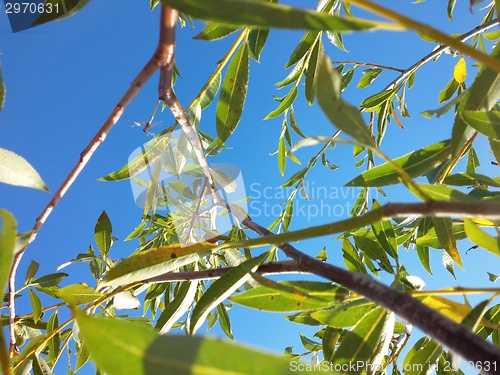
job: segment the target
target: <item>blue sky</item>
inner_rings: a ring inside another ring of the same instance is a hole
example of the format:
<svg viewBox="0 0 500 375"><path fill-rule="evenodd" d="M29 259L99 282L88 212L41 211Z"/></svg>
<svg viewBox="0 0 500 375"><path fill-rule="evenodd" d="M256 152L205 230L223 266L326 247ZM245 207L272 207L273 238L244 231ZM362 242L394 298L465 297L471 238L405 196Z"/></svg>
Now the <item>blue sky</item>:
<svg viewBox="0 0 500 375"><path fill-rule="evenodd" d="M92 2L74 17L12 34L3 7L0 13L0 61L7 90L5 106L0 116L0 146L22 155L34 166L53 193L78 159L81 151L104 121L132 80L150 57L156 47L158 30L158 10L150 11L148 1L108 1ZM113 223L113 233L119 240L110 251L113 258L127 257L138 243L122 241L140 221L141 211L134 203L129 182L103 183L97 179L123 166L133 150L151 138L131 124L135 121L147 121L157 98L157 75L143 89L42 228L35 242L28 249L18 273L18 285L22 284L25 271L31 259L40 263L39 275L54 272L58 265L86 251L93 238L94 224L104 209ZM208 161L234 163L240 167L247 191L259 203L258 195L268 186L274 197L267 203L278 204L283 198L277 187L301 167L288 160L284 178L279 174L276 156L269 155L276 151L281 128L281 118L263 121L264 117L278 105L272 97L285 95L273 85L287 75L283 67L303 33L273 30L259 62L251 62L248 95L241 123L227 144L231 148ZM390 123L383 150L393 158L451 136L452 116L430 121L419 114L423 110L436 108L439 93L451 78L456 59L444 54L437 62L429 63L417 71L414 88L406 93L411 119L404 119L405 131ZM338 50L325 39L326 51L334 61L361 61L407 68L435 47L409 32L370 32L343 36L348 53ZM191 39L203 28L197 21L194 29L188 26L178 31L176 60L182 76L174 87L180 100L185 106L193 99L234 39L235 35L221 41L205 42ZM231 312L233 333L239 342L280 352L287 346L294 345L297 352L302 351L297 332L312 334L316 330L286 322L280 315L258 312L235 306ZM458 283L442 268L439 251L433 252L431 265L436 276L429 277L412 250L405 256L410 273L425 278L430 289L454 286L491 286L485 273L498 271L499 261L479 252L463 254L470 244L460 243L467 273L457 270ZM380 1L449 33L463 33L477 25L482 15L477 6L470 15L467 2L457 2L453 24L446 17L446 2L425 2L421 3ZM0 206L12 212L18 220L20 231L28 231L51 197L48 193L0 184ZM332 172L318 164L307 180L312 187L340 188L363 170L353 168L352 146L338 145L329 155L329 160L342 168ZM335 130L318 108L306 105L301 89L296 102L297 121L306 135L330 135ZM332 262L342 264L340 243L331 237L301 242L296 247L314 256L325 245ZM384 71L372 85L363 90L347 89L344 97L355 105L383 88L398 74ZM488 162L493 159L485 140L480 137L475 146L483 164L477 172L491 175L495 172ZM297 217L292 221L291 230L334 221L346 217ZM65 269L71 274L64 283L92 282L86 263ZM200 129L215 136L215 102L203 114ZM389 199L380 201L407 201L413 198L401 188L388 188ZM156 116L163 123L152 132L174 123L167 111ZM316 148L298 150L296 156L305 164ZM260 214L251 218L263 225L269 225L276 217ZM328 203L343 207L355 201L350 195ZM476 70L467 58L468 83ZM28 313L30 306L19 304L19 314ZM359 80L362 69L358 69L353 82ZM289 3L297 6L303 2L294 1ZM216 328L212 334L223 335Z"/></svg>

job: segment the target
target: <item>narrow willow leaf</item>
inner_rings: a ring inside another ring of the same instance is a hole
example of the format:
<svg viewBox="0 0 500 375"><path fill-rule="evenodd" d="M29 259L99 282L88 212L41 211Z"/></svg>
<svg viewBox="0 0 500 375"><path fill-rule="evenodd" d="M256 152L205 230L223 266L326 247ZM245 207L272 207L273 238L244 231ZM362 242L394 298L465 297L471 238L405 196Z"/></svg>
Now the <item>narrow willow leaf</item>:
<svg viewBox="0 0 500 375"><path fill-rule="evenodd" d="M485 175L473 173L458 173L446 177L443 183L451 185L460 186L484 185L489 186L496 187L500 187L500 182Z"/></svg>
<svg viewBox="0 0 500 375"><path fill-rule="evenodd" d="M255 28L250 31L248 39L249 54L254 60L258 62L260 61L260 55L263 48L267 40L269 34L270 28Z"/></svg>
<svg viewBox="0 0 500 375"><path fill-rule="evenodd" d="M323 111L334 125L354 138L358 142L375 147L375 144L358 109L350 105L340 98L340 77L338 73L332 66L329 58L325 55L321 63L318 76L317 96L318 102Z"/></svg>
<svg viewBox="0 0 500 375"><path fill-rule="evenodd" d="M171 138L161 133L152 140L148 142L145 146L141 147L140 153L126 164L125 166L116 171L111 173L106 176L99 178L100 181L116 181L130 178L140 173L150 166L153 162L157 160L165 149Z"/></svg>
<svg viewBox="0 0 500 375"><path fill-rule="evenodd" d="M109 318L97 318L89 316L80 311L74 311L75 317L80 329L80 334L92 358L100 370L110 375L132 374L136 375L157 374L249 374L258 374L279 375L289 373L292 365L285 358L277 357L250 349L237 346L217 339L183 336L159 335L151 328L142 324ZM298 367L296 373L320 373L319 369L311 372Z"/></svg>
<svg viewBox="0 0 500 375"><path fill-rule="evenodd" d="M115 286L124 285L143 280L163 274L180 267L198 261L203 257L210 254L214 245L210 243L198 243L183 247L178 244L152 249L129 257L124 259L110 270L99 284L99 289L111 286Z"/></svg>
<svg viewBox="0 0 500 375"><path fill-rule="evenodd" d="M1 63L0 65L0 112L1 112L5 103L6 93L6 87L4 81L2 77L2 72Z"/></svg>
<svg viewBox="0 0 500 375"><path fill-rule="evenodd" d="M27 269L25 277L25 285L27 285L35 276L39 268L39 263L33 260L31 260L30 264ZM1 261L0 264L2 263Z"/></svg>
<svg viewBox="0 0 500 375"><path fill-rule="evenodd" d="M463 111L459 114L465 122L471 127L490 138L500 139L500 112L494 111Z"/></svg>
<svg viewBox="0 0 500 375"><path fill-rule="evenodd" d="M147 224L147 222L145 221L143 221L124 239L124 241L128 241L135 238L139 237L143 232Z"/></svg>
<svg viewBox="0 0 500 375"><path fill-rule="evenodd" d="M286 165L286 149L284 136L279 138L278 149L278 162L279 170L281 175L284 176L284 173Z"/></svg>
<svg viewBox="0 0 500 375"><path fill-rule="evenodd" d="M286 69L301 60L311 48L314 43L318 37L319 33L317 32L307 31L299 42L292 53L287 63L285 64L284 69Z"/></svg>
<svg viewBox="0 0 500 375"><path fill-rule="evenodd" d="M446 101L450 99L457 91L459 87L459 84L455 78L452 78L448 83L446 87L440 92L438 99L438 103L441 103Z"/></svg>
<svg viewBox="0 0 500 375"><path fill-rule="evenodd" d="M283 97L280 103L277 108L269 113L263 120L267 120L276 117L280 115L287 109L292 105L295 100L298 91L297 86L293 86L292 88L287 95Z"/></svg>
<svg viewBox="0 0 500 375"><path fill-rule="evenodd" d="M355 67L353 67L341 75L341 82L340 91L342 92L347 88L351 81L354 75L355 69Z"/></svg>
<svg viewBox="0 0 500 375"><path fill-rule="evenodd" d="M446 104L441 107L437 109L432 110L428 110L421 112L422 115L428 118L432 118L435 114L437 118L443 117L442 116L448 112L458 104L462 97L464 97L467 92L468 91L463 91L463 92Z"/></svg>
<svg viewBox="0 0 500 375"><path fill-rule="evenodd" d="M36 324L41 317L42 315L42 306L41 301L37 294L31 289L29 289L30 301L32 307L33 313L33 319Z"/></svg>
<svg viewBox="0 0 500 375"><path fill-rule="evenodd" d="M494 154L495 158L496 159L498 164L500 165L500 140L493 138L488 138L489 143L493 154Z"/></svg>
<svg viewBox="0 0 500 375"><path fill-rule="evenodd" d="M367 272L365 267L355 247L351 243L348 238L344 238L343 245L342 243L343 258L347 268L349 271L366 273Z"/></svg>
<svg viewBox="0 0 500 375"><path fill-rule="evenodd" d="M243 109L246 96L248 82L249 70L248 46L245 42L238 50L232 58L222 84L222 87L216 111L216 127L218 137L223 144L234 131L240 120Z"/></svg>
<svg viewBox="0 0 500 375"><path fill-rule="evenodd" d="M105 211L104 210L98 219L94 229L94 238L97 245L102 254L105 255L109 252L112 242L112 226L110 220Z"/></svg>
<svg viewBox="0 0 500 375"><path fill-rule="evenodd" d="M301 75L303 70L304 62L305 64L305 59L304 58L297 62L294 66L293 68L290 72L283 80L275 84L276 86L281 88L297 81Z"/></svg>
<svg viewBox="0 0 500 375"><path fill-rule="evenodd" d="M424 233L421 233L415 240L416 246L429 246L438 249L442 249L443 247L437 236L436 229L433 227L429 229ZM460 240L466 238L465 228L463 224L454 224L453 227L454 236L456 240Z"/></svg>
<svg viewBox="0 0 500 375"><path fill-rule="evenodd" d="M158 319L155 328L159 330L160 334L166 334L172 327L184 314L189 308L193 302L198 288L198 281L194 280L195 281L183 282L180 287L179 287L174 299L168 303Z"/></svg>
<svg viewBox="0 0 500 375"><path fill-rule="evenodd" d="M341 304L332 309L326 309L310 313L312 318L326 325L337 328L347 328L355 325L367 315L378 307L371 301L361 299Z"/></svg>
<svg viewBox="0 0 500 375"><path fill-rule="evenodd" d="M447 11L448 17L451 22L452 20L452 16L453 12L456 2L456 0L448 0Z"/></svg>
<svg viewBox="0 0 500 375"><path fill-rule="evenodd" d="M363 71L363 76L358 83L357 87L360 88L364 88L368 86L379 76L382 71L382 69L378 68L371 68Z"/></svg>
<svg viewBox="0 0 500 375"><path fill-rule="evenodd" d="M294 131L298 135L303 138L307 138L306 137L302 132L299 127L296 121L296 120L293 107L292 105L290 108L289 114L290 112L290 125Z"/></svg>
<svg viewBox="0 0 500 375"><path fill-rule="evenodd" d="M48 349L48 357L51 362L54 363L59 354L61 342L61 336L60 331L51 337L47 343ZM58 313L56 310L51 316L47 324L47 332L51 332L60 326L59 325Z"/></svg>
<svg viewBox="0 0 500 375"><path fill-rule="evenodd" d="M328 31L326 33L329 40L334 46L345 52L348 52L344 45L342 35L340 32Z"/></svg>
<svg viewBox="0 0 500 375"><path fill-rule="evenodd" d="M51 9L55 11L47 12L49 11L41 12L39 16L33 23L34 26L40 25L49 22L54 21L58 21L71 16L75 14L88 4L91 0L49 0L45 2L45 9L48 9L48 4L51 4Z"/></svg>
<svg viewBox="0 0 500 375"><path fill-rule="evenodd" d="M464 225L467 236L474 244L491 252L497 255L500 255L500 249L499 245L498 240L480 229L474 222L469 219L464 219Z"/></svg>
<svg viewBox="0 0 500 375"><path fill-rule="evenodd" d="M312 105L317 91L318 76L319 72L319 68L323 59L324 51L322 40L320 35L317 40L312 51L310 52L311 56L310 56L306 74L305 87L305 93L306 99L309 105Z"/></svg>
<svg viewBox="0 0 500 375"><path fill-rule="evenodd" d="M25 159L11 151L1 148L0 149L0 182L12 185L33 188L49 192L49 190L37 172Z"/></svg>
<svg viewBox="0 0 500 375"><path fill-rule="evenodd" d="M231 193L235 192L237 188L237 184L236 182L232 177L220 170L210 168L213 177L216 182L217 183L221 186L226 193Z"/></svg>
<svg viewBox="0 0 500 375"><path fill-rule="evenodd" d="M465 81L466 75L466 64L465 60L462 56L455 66L454 69L453 73L455 81L459 84L461 84Z"/></svg>
<svg viewBox="0 0 500 375"><path fill-rule="evenodd" d="M452 131L452 153L453 157L457 157L461 151L462 147L469 141L474 132L468 125L461 116L461 111L490 111L497 103L500 96L500 73L494 71L484 66L480 70L471 86L467 91L457 108L457 113ZM500 44L496 44L491 56L496 57L500 57Z"/></svg>
<svg viewBox="0 0 500 375"><path fill-rule="evenodd" d="M443 201L458 201L456 202L465 201L477 201L474 198L466 194L459 190L457 190L445 185L437 185L421 184L417 184L420 190L426 194L430 198L434 200Z"/></svg>
<svg viewBox="0 0 500 375"><path fill-rule="evenodd" d="M17 224L15 219L11 213L0 208L1 225L0 238L0 295L3 296L6 289L14 256L14 251L16 242L17 228Z"/></svg>
<svg viewBox="0 0 500 375"><path fill-rule="evenodd" d="M206 292L205 292L196 305L192 313L190 323L190 327L189 331L193 334L199 329L204 322L209 312L228 297L241 286L251 277L250 273L255 271L258 267L268 257L268 253L264 253L258 257L247 260L231 270L214 282Z"/></svg>
<svg viewBox="0 0 500 375"><path fill-rule="evenodd" d="M380 267L386 271L390 273L394 273L392 266L386 252L385 252L380 243L369 238L364 236L353 236L356 246L368 257L372 260L377 262Z"/></svg>
<svg viewBox="0 0 500 375"><path fill-rule="evenodd" d="M303 312L288 316L285 316L285 320L286 319L295 323L308 325L313 326L319 326L323 325L322 323L314 319L310 316L312 312L310 311L305 311L307 312Z"/></svg>
<svg viewBox="0 0 500 375"><path fill-rule="evenodd" d="M394 228L390 220L381 220L383 221L376 222L372 224L372 229L379 243L387 254L389 254L393 259L397 259L397 245L395 233ZM371 209L375 209L380 207L380 204L378 202L374 201Z"/></svg>
<svg viewBox="0 0 500 375"><path fill-rule="evenodd" d="M235 1L231 0L163 0L162 3L175 8L182 12L203 20L236 25L255 26L294 29L303 29L319 31L326 30L337 31L364 30L380 26L388 26L382 23L334 16L324 13L264 2L244 0Z"/></svg>
<svg viewBox="0 0 500 375"><path fill-rule="evenodd" d="M217 305L217 310L219 318L219 323L223 331L230 339L234 339L231 328L229 314L228 316L227 310L223 303L219 303L221 304Z"/></svg>
<svg viewBox="0 0 500 375"><path fill-rule="evenodd" d="M332 366L348 366L354 363L367 363L374 354L381 338L387 318L388 312L380 307L378 307L357 322L353 329L346 334L343 338L340 345L332 356ZM361 367L348 372L351 374L362 374L365 369Z"/></svg>
<svg viewBox="0 0 500 375"><path fill-rule="evenodd" d="M93 288L84 283L75 284L69 285L59 289L55 291L56 296L64 301L71 306L75 306L85 304L87 304L96 300L102 296L102 294L98 292Z"/></svg>
<svg viewBox="0 0 500 375"><path fill-rule="evenodd" d="M192 38L194 39L201 40L215 40L223 38L229 35L237 30L239 28L218 23L209 22L202 31Z"/></svg>
<svg viewBox="0 0 500 375"><path fill-rule="evenodd" d="M29 284L35 287L49 287L56 286L64 279L68 276L68 274L60 272L49 274L48 274L38 278L33 281Z"/></svg>
<svg viewBox="0 0 500 375"><path fill-rule="evenodd" d="M187 184L181 181L172 181L168 183L168 186L172 188L172 190L181 196L190 199L197 199L197 197L191 190Z"/></svg>
<svg viewBox="0 0 500 375"><path fill-rule="evenodd" d="M403 364L403 368L405 368L405 375L420 375L426 371L421 369L430 369L434 368L442 352L442 349L438 343L426 337L423 337L409 350L405 357Z"/></svg>
<svg viewBox="0 0 500 375"><path fill-rule="evenodd" d="M205 109L206 108L211 104L217 93L218 92L222 82L222 77L221 73L218 73L215 77L210 83L206 90L203 93L199 99L199 103L201 107L201 109Z"/></svg>
<svg viewBox="0 0 500 375"><path fill-rule="evenodd" d="M396 93L396 90L386 90L379 93L373 95L367 98L362 102L360 103L360 107L368 110L372 110L379 107L383 103L388 101L393 98Z"/></svg>
<svg viewBox="0 0 500 375"><path fill-rule="evenodd" d="M33 368L33 374L36 375L53 375L53 373L51 370L44 357L36 354L32 356L33 360L32 364Z"/></svg>
<svg viewBox="0 0 500 375"><path fill-rule="evenodd" d="M293 185L303 178L307 172L308 170L308 168L306 167L292 175L285 183L280 186L283 187L288 187Z"/></svg>
<svg viewBox="0 0 500 375"><path fill-rule="evenodd" d="M442 162L446 160L450 157L450 141L446 140L412 152L393 160L397 165L401 166L410 177L413 178L423 175L437 166ZM399 183L399 174L390 164L386 163L364 172L359 176L347 183L346 186L362 186L366 187L375 186L384 186Z"/></svg>
<svg viewBox="0 0 500 375"><path fill-rule="evenodd" d="M488 305L490 301L488 300L484 300L474 307L464 318L460 323L473 331L476 331L481 322L484 320L483 317L487 310Z"/></svg>
<svg viewBox="0 0 500 375"><path fill-rule="evenodd" d="M300 338L303 346L306 350L313 351L317 351L321 349L321 344L313 340L309 339L309 338L302 334L300 334Z"/></svg>
<svg viewBox="0 0 500 375"><path fill-rule="evenodd" d="M313 310L325 308L344 300L349 296L349 291L342 287L328 283L304 281L292 281L290 282L282 282L275 284L262 285L229 298L231 301L247 307L254 308L260 310L278 312L287 312Z"/></svg>
<svg viewBox="0 0 500 375"><path fill-rule="evenodd" d="M322 347L324 360L330 363L336 348L336 345L340 337L342 330L331 327L326 327L322 339Z"/></svg>
<svg viewBox="0 0 500 375"><path fill-rule="evenodd" d="M451 218L443 218L433 217L432 220L433 221L437 236L443 248L449 255L462 269L464 268L462 262L460 255L457 248L456 240L454 234L453 223Z"/></svg>
<svg viewBox="0 0 500 375"><path fill-rule="evenodd" d="M472 308L467 304L463 304L446 298L441 296L426 296L422 301L422 303L452 320L459 323L471 312Z"/></svg>

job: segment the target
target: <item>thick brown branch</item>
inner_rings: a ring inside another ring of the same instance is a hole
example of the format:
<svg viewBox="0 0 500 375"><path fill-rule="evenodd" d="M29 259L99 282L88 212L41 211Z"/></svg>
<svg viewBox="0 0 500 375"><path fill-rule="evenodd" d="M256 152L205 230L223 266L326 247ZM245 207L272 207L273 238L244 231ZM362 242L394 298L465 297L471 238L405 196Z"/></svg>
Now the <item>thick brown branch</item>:
<svg viewBox="0 0 500 375"><path fill-rule="evenodd" d="M298 261L302 269L315 274L342 285L358 294L362 295L396 314L402 318L418 327L445 346L469 361L480 364L491 363L500 363L500 350L471 331L463 326L454 322L410 296L402 293L383 284L366 274L351 272L339 267L319 261L303 253L287 243L278 246L288 257ZM261 236L274 235L270 231L256 223L248 217L242 223ZM496 374L495 369L484 373Z"/></svg>

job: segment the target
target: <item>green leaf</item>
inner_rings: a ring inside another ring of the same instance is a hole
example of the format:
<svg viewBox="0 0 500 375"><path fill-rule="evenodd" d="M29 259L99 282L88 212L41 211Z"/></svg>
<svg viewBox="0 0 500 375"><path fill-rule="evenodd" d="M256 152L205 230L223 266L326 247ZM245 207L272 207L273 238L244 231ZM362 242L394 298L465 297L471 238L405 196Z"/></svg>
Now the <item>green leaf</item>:
<svg viewBox="0 0 500 375"><path fill-rule="evenodd" d="M1 148L0 149L0 182L12 185L33 188L49 192L49 190L37 172L25 159L11 151Z"/></svg>
<svg viewBox="0 0 500 375"><path fill-rule="evenodd" d="M218 23L209 22L202 31L192 38L194 39L201 40L208 40L208 41L220 39L225 37L238 30L238 28Z"/></svg>
<svg viewBox="0 0 500 375"><path fill-rule="evenodd" d="M218 137L223 144L234 131L240 120L246 97L249 73L248 46L245 42L238 50L232 58L224 78L220 95L216 111L216 127Z"/></svg>
<svg viewBox="0 0 500 375"><path fill-rule="evenodd" d="M194 334L204 322L209 312L228 297L248 280L251 278L251 272L254 272L258 267L268 256L267 252L258 257L250 259L242 263L225 274L215 281L199 300L192 312L189 333Z"/></svg>
<svg viewBox="0 0 500 375"><path fill-rule="evenodd" d="M397 245L395 233L394 228L390 220L381 220L383 221L376 222L372 224L372 229L379 243L386 253L390 255L392 258L397 259ZM379 202L374 201L372 208L373 209L379 208L380 206Z"/></svg>
<svg viewBox="0 0 500 375"><path fill-rule="evenodd" d="M222 76L221 73L218 73L213 80L212 80L207 88L199 99L199 103L201 107L201 109L205 109L206 108L211 104L221 85L222 80Z"/></svg>
<svg viewBox="0 0 500 375"><path fill-rule="evenodd" d="M365 266L362 261L356 249L349 240L348 238L344 238L342 246L343 256L344 262L348 270L354 272L360 272L365 273L367 272Z"/></svg>
<svg viewBox="0 0 500 375"><path fill-rule="evenodd" d="M36 293L31 289L29 289L30 298L30 302L33 310L33 319L36 324L41 317L43 313L42 310L42 305L40 299Z"/></svg>
<svg viewBox="0 0 500 375"><path fill-rule="evenodd" d="M500 183L493 179L485 175L474 173L456 173L458 174L451 175L447 177L443 180L443 183L451 185L460 186L466 186L483 185L496 187L500 187Z"/></svg>
<svg viewBox="0 0 500 375"><path fill-rule="evenodd" d="M25 284L28 284L35 276L39 268L39 263L33 260L31 260L30 264L27 269L25 277Z"/></svg>
<svg viewBox="0 0 500 375"><path fill-rule="evenodd" d="M307 167L300 170L291 176L286 182L281 185L281 187L288 187L293 185L303 178L307 172L308 170L308 168Z"/></svg>
<svg viewBox="0 0 500 375"><path fill-rule="evenodd" d="M343 42L342 33L338 32L334 32L327 31L326 33L329 40L333 45L341 50L341 51L348 52L348 51L345 47Z"/></svg>
<svg viewBox="0 0 500 375"><path fill-rule="evenodd" d="M430 369L435 366L442 351L442 349L438 343L426 337L423 337L409 350L405 357L403 364L403 368L405 368L405 375L421 375L423 371L422 369Z"/></svg>
<svg viewBox="0 0 500 375"><path fill-rule="evenodd" d="M429 246L438 249L442 249L443 247L441 243L438 238L435 227L432 227L425 232L419 233L418 237L415 239L415 243L419 246ZM465 228L463 224L454 224L453 227L454 236L456 240L460 240L466 238Z"/></svg>
<svg viewBox="0 0 500 375"><path fill-rule="evenodd" d="M260 55L263 48L267 40L269 34L270 28L255 28L250 31L248 36L248 40L249 54L255 61L260 62Z"/></svg>
<svg viewBox="0 0 500 375"><path fill-rule="evenodd" d="M459 114L465 122L465 123L479 132L489 137L496 139L500 139L500 112L494 111L463 111Z"/></svg>
<svg viewBox="0 0 500 375"><path fill-rule="evenodd" d="M456 2L456 0L448 0L447 11L448 17L451 22L452 20L452 16L453 12Z"/></svg>
<svg viewBox="0 0 500 375"><path fill-rule="evenodd" d="M249 0L162 0L162 3L199 19L221 23L236 25L254 26L293 29L304 29L314 31L330 30L335 31L364 30L385 25L372 21L366 21L334 16L316 11L300 9L288 6Z"/></svg>
<svg viewBox="0 0 500 375"><path fill-rule="evenodd" d="M0 295L4 295L8 281L13 260L17 233L17 224L15 219L11 213L0 208L0 216L2 220L1 225L2 223L0 234Z"/></svg>
<svg viewBox="0 0 500 375"><path fill-rule="evenodd" d="M78 12L90 2L90 0L49 0L45 2L45 9L48 10L44 12L40 12L40 15L33 23L34 26L40 25L49 22L54 21L58 21L71 16ZM51 10L49 13L49 4L51 4Z"/></svg>
<svg viewBox="0 0 500 375"><path fill-rule="evenodd" d="M450 140L445 140L412 152L393 160L396 164L402 167L411 178L421 176L431 170L450 157ZM388 162L368 170L346 184L346 186L364 186L362 187L384 186L399 183L399 174Z"/></svg>
<svg viewBox="0 0 500 375"><path fill-rule="evenodd" d="M4 81L2 77L2 72L1 63L0 66L0 112L1 112L3 108L5 103L6 93L6 87Z"/></svg>
<svg viewBox="0 0 500 375"><path fill-rule="evenodd" d="M64 301L71 306L75 306L85 304L87 304L96 300L102 296L102 294L98 292L93 288L84 283L79 283L66 286L55 291L56 296Z"/></svg>
<svg viewBox="0 0 500 375"><path fill-rule="evenodd" d="M357 322L353 329L346 334L343 338L340 345L333 355L331 364L336 368L336 366L348 366L354 363L369 363L370 358L374 355L386 324L388 313L385 309L378 307ZM350 374L361 374L367 369L361 366L348 373Z"/></svg>
<svg viewBox="0 0 500 375"><path fill-rule="evenodd" d="M386 253L379 242L372 240L365 236L353 236L356 246L368 257L372 260L377 262L380 267L390 273L394 273L392 266L388 257Z"/></svg>
<svg viewBox="0 0 500 375"><path fill-rule="evenodd" d="M319 33L317 32L307 31L299 42L292 53L287 63L285 64L284 69L286 69L301 60L311 48L314 43L318 37Z"/></svg>
<svg viewBox="0 0 500 375"><path fill-rule="evenodd" d="M445 114L450 110L456 106L456 105L460 100L467 92L468 91L464 91L461 93L455 98L443 106L437 109L433 110L428 110L421 112L422 115L428 118L432 118L434 114L438 118L442 117Z"/></svg>
<svg viewBox="0 0 500 375"><path fill-rule="evenodd" d="M463 269L464 268L462 262L460 255L457 248L456 240L454 234L453 223L451 218L433 217L432 219L436 232L439 241L442 247L448 254L453 260L456 263Z"/></svg>
<svg viewBox="0 0 500 375"><path fill-rule="evenodd" d="M336 348L336 345L340 337L342 330L331 327L326 327L322 339L322 347L324 360L330 363Z"/></svg>
<svg viewBox="0 0 500 375"><path fill-rule="evenodd" d="M226 308L223 303L219 303L221 304L217 305L217 310L219 318L219 323L223 331L230 339L234 339L231 329L230 323L230 319Z"/></svg>
<svg viewBox="0 0 500 375"><path fill-rule="evenodd" d="M54 363L59 354L61 342L61 336L60 331L52 336L49 340L47 344L49 353L48 352L48 357L51 362ZM51 316L47 324L47 332L51 332L55 330L55 329L59 327L58 313L56 310Z"/></svg>
<svg viewBox="0 0 500 375"><path fill-rule="evenodd" d="M489 111L497 104L500 93L500 73L493 71L487 67L483 66L477 75L473 83L464 96L458 105L455 120L452 131L452 154L454 158L460 153L463 146L467 143L474 132L472 130L461 116L462 111ZM491 56L496 58L500 57L500 44L496 44Z"/></svg>
<svg viewBox="0 0 500 375"><path fill-rule="evenodd" d="M443 201L458 201L456 202L465 201L476 201L474 198L466 194L459 190L457 190L445 185L437 185L421 184L417 184L420 190L426 194L430 198L434 200Z"/></svg>
<svg viewBox="0 0 500 375"><path fill-rule="evenodd" d="M325 55L321 63L318 76L317 97L320 106L331 122L337 127L352 137L357 141L363 144L375 147L375 144L358 109L352 106L340 98L340 77L338 73L332 66L329 58Z"/></svg>
<svg viewBox="0 0 500 375"><path fill-rule="evenodd" d="M232 193L236 191L237 189L237 183L232 177L218 169L214 169L210 168L213 177L217 184L219 184L223 189L226 193Z"/></svg>
<svg viewBox="0 0 500 375"><path fill-rule="evenodd" d="M300 77L303 71L303 68L305 60L304 58L295 64L293 68L287 76L281 81L275 84L276 86L281 88L282 87L289 85L292 83L296 83L296 82Z"/></svg>
<svg viewBox="0 0 500 375"><path fill-rule="evenodd" d="M305 93L306 99L309 105L312 105L317 92L317 86L318 80L319 68L323 59L324 49L322 41L320 36L314 46L313 50L310 52L311 54L308 65L306 74L305 87Z"/></svg>
<svg viewBox="0 0 500 375"><path fill-rule="evenodd" d="M265 311L280 312L287 312L313 310L325 308L345 299L349 296L349 291L342 287L328 283L305 281L292 281L290 282L280 282L275 284L271 283L259 286L255 288L239 294L230 298L231 301L247 307Z"/></svg>
<svg viewBox="0 0 500 375"><path fill-rule="evenodd" d="M360 102L360 107L368 110L372 110L379 107L384 102L388 101L396 94L396 90L386 90L379 93L373 95L367 98L361 103Z"/></svg>
<svg viewBox="0 0 500 375"><path fill-rule="evenodd" d="M283 375L290 373L291 363L282 357L277 357L250 349L241 347L216 339L197 337L165 335L159 335L151 328L142 324L109 318L95 318L77 310L74 314L80 330L79 334L85 343L87 349L100 370L110 375L132 374L137 375L170 374L182 375L193 374L249 374ZM312 372L297 368L297 373L310 373Z"/></svg>
<svg viewBox="0 0 500 375"><path fill-rule="evenodd" d="M167 333L189 308L193 302L198 288L198 281L194 280L189 282L182 282L178 289L174 299L168 303L158 319L155 328L162 334Z"/></svg>
<svg viewBox="0 0 500 375"><path fill-rule="evenodd" d="M303 138L307 138L306 137L302 132L297 124L294 112L293 106L291 106L290 109L289 114L290 112L290 124L295 133L301 137Z"/></svg>
<svg viewBox="0 0 500 375"><path fill-rule="evenodd" d="M363 71L363 76L358 83L357 87L360 88L364 88L368 86L379 76L382 71L382 69L378 68L371 68Z"/></svg>
<svg viewBox="0 0 500 375"><path fill-rule="evenodd" d="M125 166L114 172L113 172L106 176L99 178L100 181L116 181L130 178L145 170L157 160L165 149L170 140L170 137L165 135L167 132L165 131L159 134L145 145L141 147L140 153L126 164Z"/></svg>
<svg viewBox="0 0 500 375"><path fill-rule="evenodd" d="M105 211L103 211L98 220L95 226L94 231L94 238L97 245L101 253L104 255L108 254L112 243L112 226L110 220Z"/></svg>
<svg viewBox="0 0 500 375"><path fill-rule="evenodd" d="M464 227L468 238L476 245L487 250L488 251L497 255L500 255L500 251L499 244L496 238L489 235L480 229L472 220L468 219L464 219Z"/></svg>
<svg viewBox="0 0 500 375"><path fill-rule="evenodd" d="M269 113L263 120L267 120L276 117L280 115L287 109L292 105L297 95L297 86L293 86L289 93L285 96L282 99L278 107L274 110Z"/></svg>
<svg viewBox="0 0 500 375"><path fill-rule="evenodd" d="M108 286L117 286L124 285L154 277L168 272L199 260L205 256L211 254L214 245L210 243L197 243L192 245L181 247L179 244L155 248L142 253L136 254L124 259L114 267L110 269L104 278L99 284L99 290Z"/></svg>
<svg viewBox="0 0 500 375"><path fill-rule="evenodd" d="M454 79L456 78L452 78L448 83L446 87L440 92L438 99L438 103L441 103L446 101L450 99L455 93L458 89L459 87L459 83Z"/></svg>
<svg viewBox="0 0 500 375"><path fill-rule="evenodd" d="M41 288L56 286L64 279L68 276L68 274L60 272L49 274L48 274L36 279L32 281L31 281L30 285L34 286L35 287L43 287Z"/></svg>
<svg viewBox="0 0 500 375"><path fill-rule="evenodd" d="M279 170L281 175L284 176L284 173L286 165L286 149L284 136L279 138L278 149L278 162Z"/></svg>
<svg viewBox="0 0 500 375"><path fill-rule="evenodd" d="M337 328L346 328L354 326L368 314L378 307L373 302L362 299L361 299L341 304L333 309L326 309L314 312L311 315L312 318L326 325Z"/></svg>

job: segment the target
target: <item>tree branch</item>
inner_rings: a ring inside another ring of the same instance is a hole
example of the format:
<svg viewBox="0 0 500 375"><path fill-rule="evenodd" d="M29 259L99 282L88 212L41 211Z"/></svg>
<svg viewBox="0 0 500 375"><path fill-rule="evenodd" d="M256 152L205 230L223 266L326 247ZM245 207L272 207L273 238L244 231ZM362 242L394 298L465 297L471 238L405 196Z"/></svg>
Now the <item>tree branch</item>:
<svg viewBox="0 0 500 375"><path fill-rule="evenodd" d="M442 344L469 361L482 365L489 363L500 363L500 350L465 327L449 319L410 296L389 287L372 278L368 274L351 272L344 269L318 260L303 253L286 242L278 246L288 257L294 259L301 265L301 269L315 274L340 284L358 294L362 295L396 314L419 328ZM270 236L275 234L248 218L243 219L243 224L261 236ZM497 374L496 370L484 371L489 374Z"/></svg>

